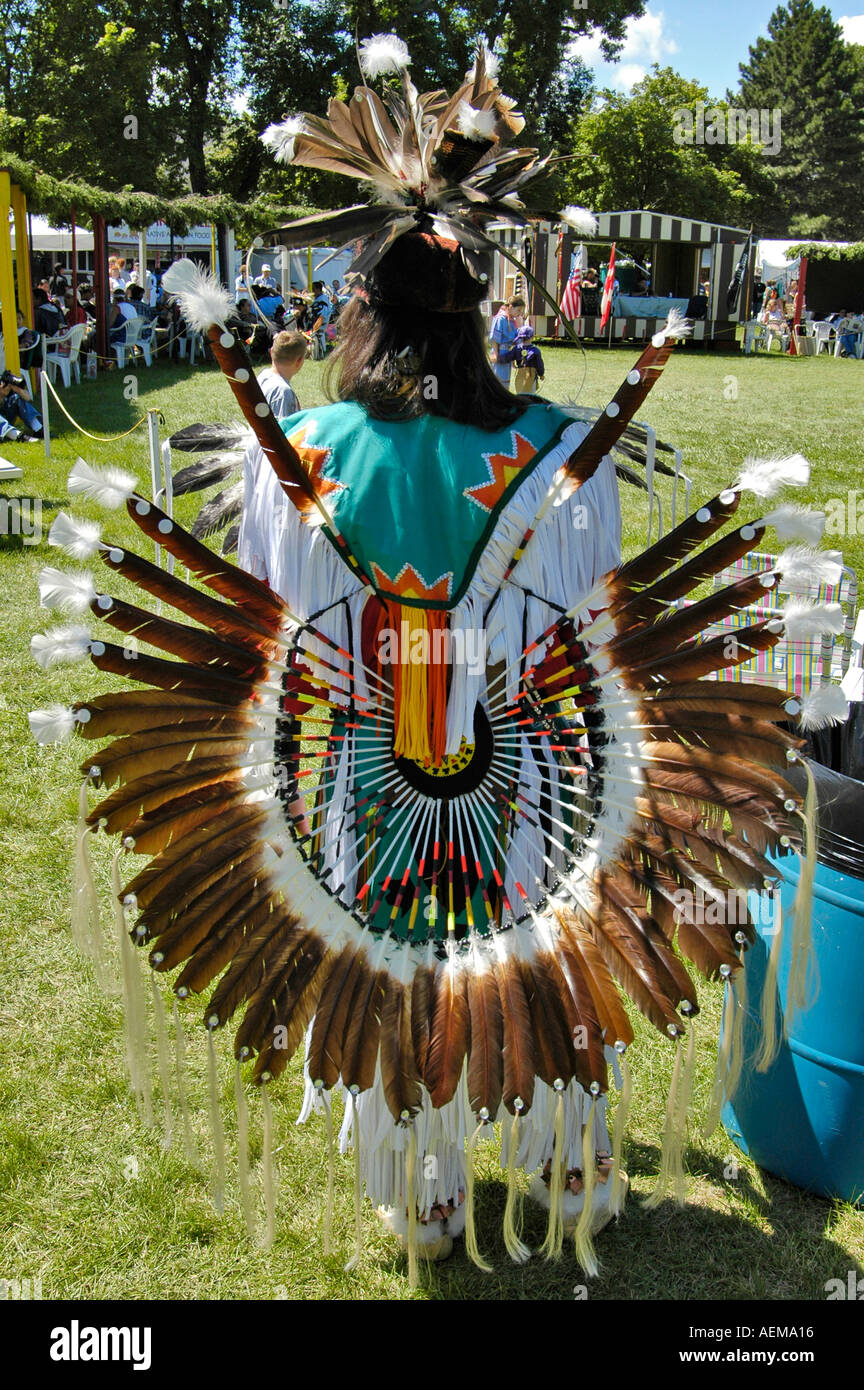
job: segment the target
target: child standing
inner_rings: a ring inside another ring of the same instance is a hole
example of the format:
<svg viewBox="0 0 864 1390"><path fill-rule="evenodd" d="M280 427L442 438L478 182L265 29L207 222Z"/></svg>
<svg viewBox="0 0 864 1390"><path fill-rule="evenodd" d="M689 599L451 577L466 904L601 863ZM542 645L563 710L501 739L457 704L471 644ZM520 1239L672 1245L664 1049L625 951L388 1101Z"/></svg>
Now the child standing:
<svg viewBox="0 0 864 1390"><path fill-rule="evenodd" d="M266 399L277 419L283 419L298 412L301 407L291 382L305 361L308 344L305 335L296 331L282 331L275 335L270 351L271 366L260 373L259 382Z"/></svg>
<svg viewBox="0 0 864 1390"><path fill-rule="evenodd" d="M516 368L514 386L517 394L537 394L538 384L545 374L545 368L540 350L533 342L533 329L527 324L517 329L515 348L514 364Z"/></svg>

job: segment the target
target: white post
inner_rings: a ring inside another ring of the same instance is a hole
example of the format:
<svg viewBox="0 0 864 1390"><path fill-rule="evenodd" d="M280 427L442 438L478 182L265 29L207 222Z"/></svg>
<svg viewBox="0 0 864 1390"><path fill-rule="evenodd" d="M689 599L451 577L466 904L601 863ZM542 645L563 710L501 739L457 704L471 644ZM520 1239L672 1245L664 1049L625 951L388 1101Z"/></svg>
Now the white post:
<svg viewBox="0 0 864 1390"><path fill-rule="evenodd" d="M46 458L51 457L51 447L49 413L49 396L47 366L43 366L40 375L40 385L43 428L43 442Z"/></svg>
<svg viewBox="0 0 864 1390"><path fill-rule="evenodd" d="M658 506L658 540L662 535L662 512L659 495L655 493L654 477L655 469L656 443L656 433L652 427L642 424L646 432L646 483L648 487L649 499L649 512L648 531L646 542L650 546L653 526L654 503L656 498Z"/></svg>
<svg viewBox="0 0 864 1390"><path fill-rule="evenodd" d="M146 276L147 262L147 247L146 228L141 228L138 234L139 285L145 292L145 303L146 301L146 290L147 280Z"/></svg>
<svg viewBox="0 0 864 1390"><path fill-rule="evenodd" d="M163 509L169 516L173 517L173 479L170 440L165 440L161 446L162 480L162 488L164 495L164 504ZM166 557L166 567L169 573L174 574L175 557L169 553Z"/></svg>

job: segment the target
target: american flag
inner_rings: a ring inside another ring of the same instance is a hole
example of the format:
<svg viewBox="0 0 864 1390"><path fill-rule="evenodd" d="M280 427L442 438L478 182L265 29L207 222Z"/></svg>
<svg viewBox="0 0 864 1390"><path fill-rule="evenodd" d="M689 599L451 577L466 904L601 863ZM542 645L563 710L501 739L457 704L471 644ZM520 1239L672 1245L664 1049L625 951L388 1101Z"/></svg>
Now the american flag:
<svg viewBox="0 0 864 1390"><path fill-rule="evenodd" d="M581 259L578 254L574 256L571 272L563 294L561 304L562 316L568 320L572 321L578 318L581 312L581 288L582 276Z"/></svg>
<svg viewBox="0 0 864 1390"><path fill-rule="evenodd" d="M614 242L611 248L610 257L602 294L601 305L601 331L605 328L611 312L615 280L615 263L616 247Z"/></svg>

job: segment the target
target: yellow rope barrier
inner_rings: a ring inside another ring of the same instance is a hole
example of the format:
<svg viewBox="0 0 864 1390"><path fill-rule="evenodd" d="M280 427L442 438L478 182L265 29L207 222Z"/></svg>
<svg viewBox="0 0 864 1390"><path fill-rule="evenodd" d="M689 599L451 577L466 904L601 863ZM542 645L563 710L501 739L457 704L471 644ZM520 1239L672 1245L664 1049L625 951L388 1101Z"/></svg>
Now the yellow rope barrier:
<svg viewBox="0 0 864 1390"><path fill-rule="evenodd" d="M112 442L124 438L133 432L148 421L146 415L142 417L128 430L112 436L101 436L93 434L82 427L67 410L46 372L45 377L47 386L63 413L75 429L87 437L98 442Z"/></svg>

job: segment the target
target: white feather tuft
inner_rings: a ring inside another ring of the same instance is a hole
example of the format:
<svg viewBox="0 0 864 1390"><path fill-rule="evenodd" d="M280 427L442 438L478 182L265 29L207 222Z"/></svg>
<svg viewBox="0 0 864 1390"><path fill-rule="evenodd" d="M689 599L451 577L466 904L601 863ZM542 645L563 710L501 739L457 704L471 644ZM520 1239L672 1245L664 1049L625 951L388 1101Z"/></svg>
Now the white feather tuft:
<svg viewBox="0 0 864 1390"><path fill-rule="evenodd" d="M101 527L96 523L77 518L70 517L67 513L60 511L52 524L48 536L48 544L61 548L74 559L83 560L90 558L99 547L101 539Z"/></svg>
<svg viewBox="0 0 864 1390"><path fill-rule="evenodd" d="M488 79L493 82L497 79L500 67L500 57L485 44L482 47L484 59L485 72ZM466 80L473 80L476 75L476 59L475 62L466 74Z"/></svg>
<svg viewBox="0 0 864 1390"><path fill-rule="evenodd" d="M587 209L574 205L568 205L561 210L559 216L560 220L565 223L579 235L585 237L592 237L597 233L598 223L596 217Z"/></svg>
<svg viewBox="0 0 864 1390"><path fill-rule="evenodd" d="M359 43L359 54L361 70L367 78L375 78L388 73L404 70L412 61L406 44L396 34L376 34Z"/></svg>
<svg viewBox="0 0 864 1390"><path fill-rule="evenodd" d="M783 504L764 516L758 524L762 526L769 526L774 529L778 538L783 541L800 540L811 546L817 546L821 540L824 532L826 517L824 512L812 510L793 504Z"/></svg>
<svg viewBox="0 0 864 1390"><path fill-rule="evenodd" d="M62 741L69 737L74 727L75 719L73 709L55 703L45 709L31 711L28 716L31 733L40 745Z"/></svg>
<svg viewBox="0 0 864 1390"><path fill-rule="evenodd" d="M466 99L459 103L457 115L457 129L468 139L474 141L485 141L493 138L498 118L495 110L477 110Z"/></svg>
<svg viewBox="0 0 864 1390"><path fill-rule="evenodd" d="M32 637L30 645L31 655L42 668L47 670L56 665L74 663L84 659L88 654L91 637L89 630L80 626L71 626L64 628L56 628L45 634L37 634Z"/></svg>
<svg viewBox="0 0 864 1390"><path fill-rule="evenodd" d="M234 308L231 296L215 275L205 272L191 260L183 259L172 264L161 280L164 289L179 298L186 322L193 330L204 333L214 325L224 327Z"/></svg>
<svg viewBox="0 0 864 1390"><path fill-rule="evenodd" d="M305 131L304 119L300 114L286 118L282 123L271 124L263 133L260 138L262 142L272 153L277 160L284 164L290 164L294 158L296 138Z"/></svg>
<svg viewBox="0 0 864 1390"><path fill-rule="evenodd" d="M831 724L845 722L848 716L848 702L841 688L835 685L827 685L811 691L802 697L799 721L802 730L818 730Z"/></svg>
<svg viewBox="0 0 864 1390"><path fill-rule="evenodd" d="M109 509L115 509L124 504L137 490L137 481L134 476L120 469L112 467L100 468L89 464L79 456L68 476L68 488L72 494L86 497Z"/></svg>
<svg viewBox="0 0 864 1390"><path fill-rule="evenodd" d="M735 491L747 490L762 498L770 497L784 486L804 487L810 479L810 465L801 453L793 455L768 459L745 459L740 476L734 486Z"/></svg>
<svg viewBox="0 0 864 1390"><path fill-rule="evenodd" d="M838 603L812 604L805 601L798 601L787 604L784 608L782 618L785 635L789 640L796 641L829 633L840 634L843 630L845 615L842 605Z"/></svg>
<svg viewBox="0 0 864 1390"><path fill-rule="evenodd" d="M38 584L41 607L48 609L58 609L71 613L80 613L86 610L96 597L96 587L89 572L72 573L47 566L39 573Z"/></svg>
<svg viewBox="0 0 864 1390"><path fill-rule="evenodd" d="M688 336L692 333L693 327L692 323L684 317L678 309L674 307L669 312L667 319L658 335L666 339L676 339Z"/></svg>
<svg viewBox="0 0 864 1390"><path fill-rule="evenodd" d="M784 590L798 592L827 586L832 587L840 583L842 575L842 555L837 551L816 551L803 546L791 546L780 554L774 569L781 574Z"/></svg>

